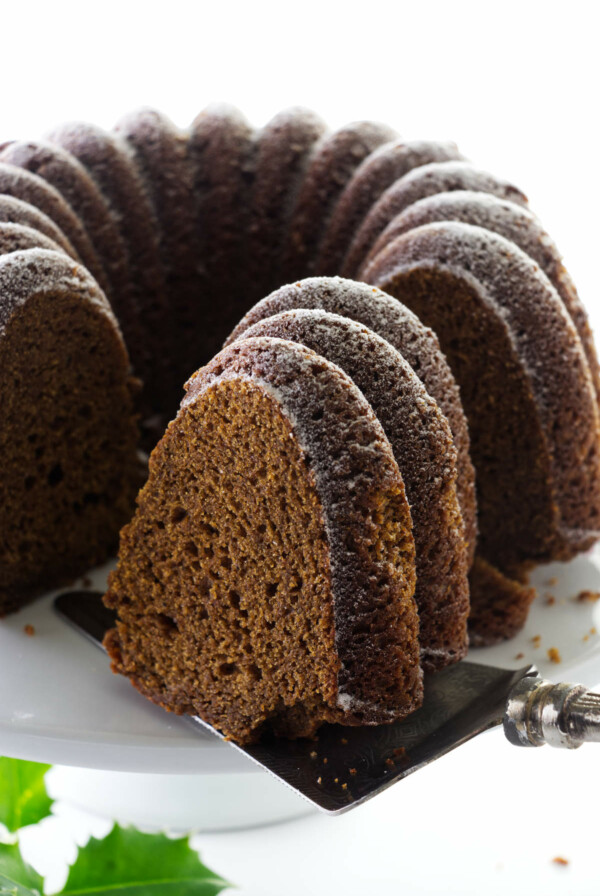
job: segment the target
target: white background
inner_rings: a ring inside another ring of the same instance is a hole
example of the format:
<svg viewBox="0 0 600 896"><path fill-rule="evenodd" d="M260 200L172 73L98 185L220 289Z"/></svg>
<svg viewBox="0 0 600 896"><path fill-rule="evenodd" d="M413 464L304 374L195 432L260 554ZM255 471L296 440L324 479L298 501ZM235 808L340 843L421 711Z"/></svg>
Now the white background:
<svg viewBox="0 0 600 896"><path fill-rule="evenodd" d="M530 3L390 2L217 3L127 2L2 4L0 139L40 137L46 129L65 120L83 117L109 128L120 115L140 105L155 105L184 127L208 101L225 100L239 105L256 126L287 105L302 104L314 108L334 127L356 118L376 118L395 126L403 136L454 139L467 157L522 186L561 250L594 322L600 327L598 278L600 183L598 176L598 98L599 90L598 5L593 2ZM574 754L512 750L495 731L413 777L355 812L338 819L312 817L276 828L198 837L206 861L252 896L344 894L526 894L600 894L597 848L600 748L591 745ZM68 855L72 835L84 839L91 821L63 810L62 818L47 823L37 847L47 869L57 868ZM571 860L567 869L551 864L556 854Z"/></svg>

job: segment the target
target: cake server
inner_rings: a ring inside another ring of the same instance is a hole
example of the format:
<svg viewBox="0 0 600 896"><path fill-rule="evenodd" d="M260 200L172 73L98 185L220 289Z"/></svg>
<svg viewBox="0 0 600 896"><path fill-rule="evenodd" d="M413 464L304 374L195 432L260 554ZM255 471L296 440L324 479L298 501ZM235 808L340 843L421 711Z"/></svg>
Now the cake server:
<svg viewBox="0 0 600 896"><path fill-rule="evenodd" d="M422 707L402 722L371 727L322 726L314 739L288 740L272 738L245 747L229 742L230 747L239 751L328 814L336 815L353 808L482 732L501 724L510 743L519 746L539 746L546 744L556 747L575 748L586 742L600 742L600 694L591 693L584 686L567 683L554 684L541 678L532 664L515 671L463 661L425 678L425 699ZM100 648L105 632L115 624L115 613L104 607L100 592L71 591L56 597L54 607L61 616ZM203 728L224 739L218 731L197 717L187 717L190 724Z"/></svg>

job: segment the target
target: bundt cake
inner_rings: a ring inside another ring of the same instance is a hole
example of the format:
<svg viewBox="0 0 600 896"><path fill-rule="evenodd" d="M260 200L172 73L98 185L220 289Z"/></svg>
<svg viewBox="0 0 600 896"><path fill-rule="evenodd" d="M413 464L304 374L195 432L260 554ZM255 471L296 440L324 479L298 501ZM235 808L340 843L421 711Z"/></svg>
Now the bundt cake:
<svg viewBox="0 0 600 896"><path fill-rule="evenodd" d="M244 340L224 350L189 381L181 409L150 458L150 477L139 495L137 513L122 533L118 567L110 577L106 603L118 611L119 621L105 641L114 669L129 676L139 691L172 710L198 715L238 742L254 741L265 727L293 736L310 735L323 720L355 724L383 722L406 715L420 703L422 686L415 601L414 547L408 503L390 444L363 394L341 370L304 346L271 337Z"/></svg>
<svg viewBox="0 0 600 896"><path fill-rule="evenodd" d="M531 565L584 552L600 537L600 372L587 317L557 250L516 187L475 167L451 143L401 140L388 126L363 120L331 133L314 113L297 107L278 114L261 130L252 129L237 109L211 105L183 132L159 112L147 108L122 118L112 133L77 122L53 129L44 140L0 145L0 390L3 396L0 603L3 613L108 555L131 512L140 472L136 454L137 413L141 448L154 451L136 515L122 533L119 563L107 599L120 616L108 643L114 665L153 699L178 711L198 712L237 740L255 739L266 726L287 734L311 733L323 719L370 723L400 717L420 703L421 674L463 656L470 575L470 643L487 644L512 635L523 625L533 594L525 579Z"/></svg>
<svg viewBox="0 0 600 896"><path fill-rule="evenodd" d="M115 548L117 532L131 515L140 475L136 448L138 436L133 404L134 383L129 376L129 361L120 332L106 299L85 269L60 252L34 247L0 256L0 401L2 412L0 439L0 616L18 608L24 601L106 559Z"/></svg>

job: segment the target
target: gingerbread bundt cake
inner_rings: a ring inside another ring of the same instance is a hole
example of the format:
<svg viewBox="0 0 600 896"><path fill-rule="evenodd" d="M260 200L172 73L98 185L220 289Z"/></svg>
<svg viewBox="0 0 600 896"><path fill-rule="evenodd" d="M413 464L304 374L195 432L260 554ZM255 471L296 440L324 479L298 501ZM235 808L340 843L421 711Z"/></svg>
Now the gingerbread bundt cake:
<svg viewBox="0 0 600 896"><path fill-rule="evenodd" d="M200 711L237 738L253 738L266 724L291 733L310 731L324 718L372 722L402 715L419 701L420 664L429 669L458 659L465 650L466 572L471 565L470 639L483 644L510 636L523 624L532 595L523 578L531 564L572 557L600 536L600 438L597 403L600 376L588 319L554 245L529 210L523 192L464 161L454 144L402 140L387 126L362 121L330 133L310 110L287 109L257 132L230 106L211 106L182 132L162 114L146 109L123 118L112 133L79 122L56 128L44 141L4 143L0 152L0 242L2 278L0 351L21 371L16 379L4 374L0 386L16 405L39 388L38 354L66 341L68 306L72 345L52 361L47 381L62 377L56 414L33 418L29 412L3 419L0 437L10 475L11 513L27 506L27 520L48 520L50 488L61 494L62 551L50 553L37 534L4 542L6 609L103 557L129 514L138 474L127 355L107 303L118 319L141 390L137 401L144 448L157 446L135 519L123 533L120 563L109 592L121 618L110 645L115 665L151 696L174 709ZM305 439L323 431L321 407L296 420L290 395L270 380L297 365L308 403L322 377L354 396L344 436L333 414L334 442L377 431L372 452L408 500L391 523L353 485L352 465L342 507L332 506ZM231 462L240 475L221 492L223 520L204 523L195 509L174 521L175 493L186 486L182 457L192 457L196 487L209 493L220 473L207 460L227 451L227 429L236 445L245 426L248 446ZM279 548L277 588L251 565L235 566L235 538L259 546L265 570L277 539L264 538L274 518L287 534L295 531L313 579L295 568L293 584ZM271 665L246 658L276 649L276 637L265 623L274 607L285 616L302 674L278 676ZM276 495L286 463L302 471L302 501L310 499L314 542L304 541L293 503L282 508ZM90 432L63 409L85 380L96 399L101 453L86 444ZM339 597L334 542L346 531L345 550L356 549L356 606ZM365 531L383 558L414 536L416 557L402 548L396 579L374 573L365 585L373 556L363 547ZM39 289L58 282L57 318L43 328L50 305L35 292L36 266L25 257L45 258ZM26 340L11 315L23 295L21 276L36 297L24 303L38 341ZM326 623L298 646L303 606L310 618L319 599ZM203 638L211 681L193 688L193 652ZM382 613L385 594L393 592L387 636L366 609L369 590ZM357 649L381 658L385 641L389 668L356 670ZM145 590L148 612L133 573L146 562L160 570ZM15 451L10 432L30 432L37 456ZM237 659L223 658L211 633L214 622ZM34 463L62 446L56 474ZM93 486L76 497L74 468ZM180 409L181 386L204 363ZM256 465L266 472L254 482L243 471ZM95 349L74 369L86 339ZM250 512L263 539L255 539L245 517ZM220 425L202 429L203 421L218 411ZM235 414L226 415L221 395L230 395ZM259 601L248 616L246 587ZM173 545L180 562L176 573L167 554ZM419 644L414 623L416 604L422 618ZM211 359L230 334L230 344L214 363ZM268 464L258 449L269 435ZM237 582L222 592L217 575ZM87 337L79 317L96 322ZM311 649L323 659L310 672ZM255 433L260 410L267 429ZM76 434L82 453L68 450ZM413 621L399 624L401 606ZM213 565L227 553L224 571Z"/></svg>
<svg viewBox="0 0 600 896"><path fill-rule="evenodd" d="M140 494L135 518L122 532L118 568L111 576L105 602L118 611L119 621L105 642L115 669L129 676L138 689L169 709L199 715L240 743L255 740L265 726L292 736L311 734L324 719L351 724L377 723L401 717L417 707L421 698L417 612L414 600L414 548L409 507L393 453L378 420L358 388L340 369L307 348L281 339L254 338L230 346L190 380L182 407L150 459L150 478Z"/></svg>

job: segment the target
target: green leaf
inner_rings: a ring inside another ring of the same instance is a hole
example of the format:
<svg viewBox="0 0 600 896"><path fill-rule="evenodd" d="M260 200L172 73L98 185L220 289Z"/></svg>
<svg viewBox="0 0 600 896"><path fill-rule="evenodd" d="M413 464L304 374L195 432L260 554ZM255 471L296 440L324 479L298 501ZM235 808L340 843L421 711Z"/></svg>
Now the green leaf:
<svg viewBox="0 0 600 896"><path fill-rule="evenodd" d="M11 832L15 832L22 827L36 823L49 815L52 803L46 791L44 776L51 766L22 760L0 757L0 822Z"/></svg>
<svg viewBox="0 0 600 896"><path fill-rule="evenodd" d="M87 894L118 896L199 896L214 896L230 885L202 864L196 852L190 848L187 838L171 839L162 834L144 834L134 829L115 826L104 840L91 839L86 846L80 849L76 861L71 867L66 885L61 893L73 896Z"/></svg>
<svg viewBox="0 0 600 896"><path fill-rule="evenodd" d="M23 859L18 845L12 845L0 844L0 896L40 896L43 888L43 879Z"/></svg>

